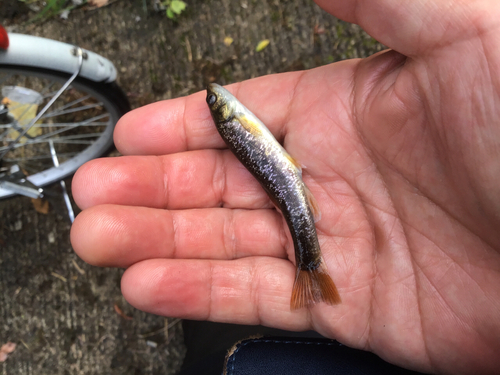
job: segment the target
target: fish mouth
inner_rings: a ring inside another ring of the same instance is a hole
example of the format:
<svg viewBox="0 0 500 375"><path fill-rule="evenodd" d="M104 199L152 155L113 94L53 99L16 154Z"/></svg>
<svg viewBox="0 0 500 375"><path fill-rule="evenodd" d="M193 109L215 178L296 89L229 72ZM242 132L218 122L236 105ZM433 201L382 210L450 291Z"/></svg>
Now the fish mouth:
<svg viewBox="0 0 500 375"><path fill-rule="evenodd" d="M210 93L216 94L221 91L222 86L219 85L215 83L211 83L207 85L207 91L208 95Z"/></svg>
<svg viewBox="0 0 500 375"><path fill-rule="evenodd" d="M211 91L212 92L216 90L216 88L221 87L221 86L215 83L209 83L207 87L207 91Z"/></svg>

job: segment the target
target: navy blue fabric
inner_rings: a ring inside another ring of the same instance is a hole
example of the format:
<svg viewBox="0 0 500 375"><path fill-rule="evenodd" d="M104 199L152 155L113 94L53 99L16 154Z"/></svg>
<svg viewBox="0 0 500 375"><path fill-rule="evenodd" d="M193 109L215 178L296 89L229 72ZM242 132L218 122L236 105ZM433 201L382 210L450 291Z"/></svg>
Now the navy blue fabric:
<svg viewBox="0 0 500 375"><path fill-rule="evenodd" d="M324 338L316 332L312 331L300 332L292 332L261 326L253 326L199 321L183 320L182 324L184 335L184 340L187 350L185 358L181 369L178 375L220 375L223 370L226 355L236 342L253 336L284 337L295 337Z"/></svg>
<svg viewBox="0 0 500 375"><path fill-rule="evenodd" d="M372 353L349 348L335 341L326 339L293 338L287 337L275 337L271 338L247 339L239 343L234 351L227 359L225 367L226 375L244 375L285 374L289 375L308 374L348 375L352 374L361 375L391 374L398 375L418 373L394 366L384 361Z"/></svg>
<svg viewBox="0 0 500 375"><path fill-rule="evenodd" d="M179 375L221 375L225 364L225 358L228 352L238 341L242 340L232 355L227 361L227 373L232 375L287 374L293 375L298 374L327 374L331 375L344 374L368 375L375 374L404 375L417 373L388 364L373 354L344 346L335 341L327 339L313 331L303 332L293 332L260 326L251 326L183 320L184 339L187 352ZM247 338L258 335L260 338L252 340Z"/></svg>

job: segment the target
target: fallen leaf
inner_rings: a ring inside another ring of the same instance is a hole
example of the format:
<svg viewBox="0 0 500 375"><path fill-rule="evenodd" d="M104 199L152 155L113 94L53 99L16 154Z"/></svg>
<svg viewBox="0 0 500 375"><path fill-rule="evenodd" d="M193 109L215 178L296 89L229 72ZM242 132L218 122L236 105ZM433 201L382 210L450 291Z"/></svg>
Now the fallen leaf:
<svg viewBox="0 0 500 375"><path fill-rule="evenodd" d="M66 283L67 281L67 279L63 276L55 272L51 272L51 275L57 278Z"/></svg>
<svg viewBox="0 0 500 375"><path fill-rule="evenodd" d="M269 44L270 43L269 39L263 39L265 40L261 40L256 47L256 52L260 52L266 48Z"/></svg>
<svg viewBox="0 0 500 375"><path fill-rule="evenodd" d="M89 4L97 7L101 7L107 5L109 1L110 0L89 0Z"/></svg>
<svg viewBox="0 0 500 375"><path fill-rule="evenodd" d="M325 29L321 27L317 24L314 27L314 34L319 35L319 34L323 34L325 33Z"/></svg>
<svg viewBox="0 0 500 375"><path fill-rule="evenodd" d="M15 349L16 348L16 344L12 342L7 342L6 344L2 345L2 347L0 349L1 352L4 352L8 354L12 353Z"/></svg>
<svg viewBox="0 0 500 375"><path fill-rule="evenodd" d="M47 200L42 199L38 198L36 199L32 198L32 202L35 209L38 213L45 214L45 215L48 214L49 210L49 204Z"/></svg>
<svg viewBox="0 0 500 375"><path fill-rule="evenodd" d="M187 4L184 2L180 0L172 0L170 4L170 8L174 13L178 15L186 8Z"/></svg>
<svg viewBox="0 0 500 375"><path fill-rule="evenodd" d="M3 362L5 362L9 355L10 354L15 350L16 346L16 344L12 342L8 342L0 347L0 363Z"/></svg>
<svg viewBox="0 0 500 375"><path fill-rule="evenodd" d="M72 263L73 265L82 276L83 274L84 276L85 272L77 263L73 258Z"/></svg>
<svg viewBox="0 0 500 375"><path fill-rule="evenodd" d="M126 315L117 304L114 304L114 306L115 312L123 318L127 320L132 320L133 318L129 316Z"/></svg>
<svg viewBox="0 0 500 375"><path fill-rule="evenodd" d="M224 39L224 43L226 46L230 46L232 44L233 40L231 37L225 37Z"/></svg>

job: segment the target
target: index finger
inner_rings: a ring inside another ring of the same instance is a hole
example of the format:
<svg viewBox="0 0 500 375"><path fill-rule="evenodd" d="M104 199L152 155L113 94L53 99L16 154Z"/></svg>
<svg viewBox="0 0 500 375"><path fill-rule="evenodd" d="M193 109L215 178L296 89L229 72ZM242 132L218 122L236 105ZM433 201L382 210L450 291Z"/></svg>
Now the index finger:
<svg viewBox="0 0 500 375"><path fill-rule="evenodd" d="M208 148L221 148L225 147L215 127L205 100L206 90L184 97L154 103L137 109L125 115L118 123L115 129L114 140L117 148L123 155L145 155L150 154L159 155ZM227 87L238 99L260 118L279 139L287 117L288 111L297 83L304 72L294 72L258 78L231 85Z"/></svg>

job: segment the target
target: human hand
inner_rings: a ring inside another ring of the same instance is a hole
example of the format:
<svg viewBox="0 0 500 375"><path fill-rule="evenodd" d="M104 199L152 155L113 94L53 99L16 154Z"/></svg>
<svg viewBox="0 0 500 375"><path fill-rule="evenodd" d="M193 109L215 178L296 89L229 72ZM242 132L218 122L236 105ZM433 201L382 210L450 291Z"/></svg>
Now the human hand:
<svg viewBox="0 0 500 375"><path fill-rule="evenodd" d="M82 167L73 178L73 193L83 211L76 219L71 233L74 250L90 264L127 268L122 280L122 292L132 306L161 315L246 324L261 324L289 330L312 329L352 347L370 350L393 363L418 370L458 374L495 372L500 364L500 173L500 80L500 7L497 1L422 1L381 0L344 2L323 0L317 2L337 17L357 23L392 50L361 60L350 60L307 71L264 77L229 86L229 90L270 128L292 156L305 165L304 180L318 201L323 215L317 226L323 256L344 302L336 307L320 303L310 308L290 312L290 296L295 274L293 248L284 220L273 208L263 190L227 149L218 135L205 102L205 93L149 105L127 114L115 130L115 144L125 157L94 160Z"/></svg>

